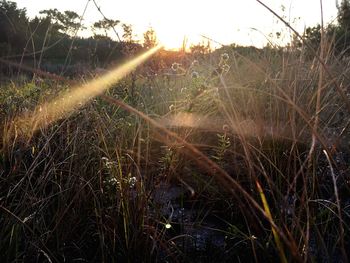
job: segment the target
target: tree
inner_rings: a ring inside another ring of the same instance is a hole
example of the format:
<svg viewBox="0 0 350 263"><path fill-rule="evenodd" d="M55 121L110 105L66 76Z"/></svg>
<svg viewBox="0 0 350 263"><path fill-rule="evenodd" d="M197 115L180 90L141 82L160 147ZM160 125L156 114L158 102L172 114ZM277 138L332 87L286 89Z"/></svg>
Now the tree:
<svg viewBox="0 0 350 263"><path fill-rule="evenodd" d="M191 45L190 48L192 54L206 54L210 53L211 49L210 47L210 43L209 40L205 46L205 43L204 42L196 44L197 45Z"/></svg>
<svg viewBox="0 0 350 263"><path fill-rule="evenodd" d="M64 28L65 32L69 34L70 33L76 32L78 29L82 27L82 25L80 21L80 16L76 13L72 11L66 10L62 15L60 21Z"/></svg>
<svg viewBox="0 0 350 263"><path fill-rule="evenodd" d="M342 0L340 4L337 4L338 14L338 24L331 24L324 28L324 38L328 40L333 46L336 54L347 55L350 53L350 0ZM305 41L308 45L305 44L306 52L310 46L317 51L321 43L321 27L322 26L318 25L313 27L308 27L305 31L303 36ZM297 39L295 38L293 42L297 47L301 47L302 43ZM313 55L312 52L307 52L311 55Z"/></svg>
<svg viewBox="0 0 350 263"><path fill-rule="evenodd" d="M46 10L43 10L38 13L43 14L48 18L49 18L53 25L57 30L61 30L64 33L70 34L76 31L77 30L82 26L79 20L80 18L78 14L73 11L71 11L67 10L62 13L56 9L50 9Z"/></svg>
<svg viewBox="0 0 350 263"><path fill-rule="evenodd" d="M22 52L25 45L27 33L27 29L28 19L26 16L26 9L19 9L16 3L4 0L0 1L0 52L3 56L5 53Z"/></svg>
<svg viewBox="0 0 350 263"><path fill-rule="evenodd" d="M108 36L108 32L110 29L114 29L120 22L119 20L114 20L105 18L103 19L98 21L93 24L93 28L103 30L105 32L105 36Z"/></svg>
<svg viewBox="0 0 350 263"><path fill-rule="evenodd" d="M342 0L341 4L339 5L337 5L338 13L338 22L341 28L348 30L350 29L350 1L348 0Z"/></svg>
<svg viewBox="0 0 350 263"><path fill-rule="evenodd" d="M158 43L158 42L157 38L156 33L152 27L151 27L143 34L144 38L143 45L144 48L149 49L157 45Z"/></svg>
<svg viewBox="0 0 350 263"><path fill-rule="evenodd" d="M336 51L337 51L343 54L349 54L350 40L350 1L348 0L342 0L341 4L337 5L338 11L338 26L334 27L334 26L331 28L335 38L335 43ZM330 31L329 28L328 31Z"/></svg>
<svg viewBox="0 0 350 263"><path fill-rule="evenodd" d="M123 36L122 34L123 40L126 42L130 42L128 43L134 42L133 39L133 32L132 25L128 24L122 24L123 32Z"/></svg>

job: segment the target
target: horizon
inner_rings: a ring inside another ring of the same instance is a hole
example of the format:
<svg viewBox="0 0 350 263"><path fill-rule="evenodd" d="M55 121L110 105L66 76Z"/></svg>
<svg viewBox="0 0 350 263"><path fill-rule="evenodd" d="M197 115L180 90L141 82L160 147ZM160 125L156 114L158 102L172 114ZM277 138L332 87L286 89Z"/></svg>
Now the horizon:
<svg viewBox="0 0 350 263"><path fill-rule="evenodd" d="M155 30L158 40L169 50L176 50L182 47L183 40L187 39L187 47L212 39L211 48L218 48L220 43L227 45L234 44L245 46L263 47L271 40L278 45L284 45L290 42L290 32L278 19L256 1L251 0L243 2L237 1L220 0L214 2L209 0L203 1L199 4L194 2L187 3L183 0L178 0L177 5L165 6L164 1L154 0L144 2L133 0L126 3L122 1L119 6L109 0L95 0L96 4L100 7L102 12L107 18L119 20L126 24L131 24L137 41L142 41L144 32L151 28ZM292 24L298 32L302 32L307 27L317 25L321 20L320 1L312 0L304 4L302 0L274 1L263 1L266 4ZM91 25L102 18L92 0L79 0L73 1L63 0L59 2L53 1L40 1L16 0L18 7L27 9L27 15L31 18L38 16L40 10L56 8L60 11L70 10L76 12L80 17L87 3L89 3L83 21L87 29L78 33L79 36L85 37L92 36ZM328 1L323 4L323 17L326 24L336 21L337 12L336 1ZM275 37L276 32L283 32L280 38ZM109 36L115 40L115 35L110 31ZM309 10L316 10L310 14ZM121 33L121 29L117 29L118 33Z"/></svg>

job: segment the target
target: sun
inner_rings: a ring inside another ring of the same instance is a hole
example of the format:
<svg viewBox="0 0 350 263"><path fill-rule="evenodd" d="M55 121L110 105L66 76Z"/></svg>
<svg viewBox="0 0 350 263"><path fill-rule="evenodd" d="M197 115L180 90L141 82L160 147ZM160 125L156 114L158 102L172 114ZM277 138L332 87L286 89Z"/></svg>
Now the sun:
<svg viewBox="0 0 350 263"><path fill-rule="evenodd" d="M156 32L159 43L169 50L176 50L182 48L183 44L186 40L186 38L188 38L190 32L184 28L184 26L180 24L175 23L175 24L168 20L169 21L163 21L163 23L161 23L154 25L155 32Z"/></svg>
<svg viewBox="0 0 350 263"><path fill-rule="evenodd" d="M186 50L188 47L188 37L184 34L176 36L164 34L162 34L158 36L159 45L160 43L165 49L170 50L180 50L185 46Z"/></svg>
<svg viewBox="0 0 350 263"><path fill-rule="evenodd" d="M154 15L151 25L154 29L157 35L158 41L167 49L181 49L185 43L188 49L191 44L196 44L202 40L201 34L205 33L204 28L210 27L206 24L210 21L204 22L203 23L202 14L194 11L193 3L188 3L185 5L174 5L169 8L166 12L159 12Z"/></svg>
<svg viewBox="0 0 350 263"><path fill-rule="evenodd" d="M176 23L175 25L170 22L165 23L154 26L157 36L159 43L169 50L177 50L181 49L185 46L187 50L192 44L197 44L203 40L200 30L188 24Z"/></svg>

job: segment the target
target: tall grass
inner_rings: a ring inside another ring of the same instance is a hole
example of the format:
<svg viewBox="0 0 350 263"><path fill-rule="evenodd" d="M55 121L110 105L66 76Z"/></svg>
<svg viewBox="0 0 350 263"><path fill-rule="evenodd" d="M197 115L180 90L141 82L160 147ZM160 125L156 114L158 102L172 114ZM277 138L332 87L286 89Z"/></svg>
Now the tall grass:
<svg viewBox="0 0 350 263"><path fill-rule="evenodd" d="M78 260L111 262L124 261L130 262L235 261L275 262L312 261L345 262L349 243L349 184L348 115L345 98L348 66L330 50L326 38L316 56L322 59L307 59L303 50L278 48L252 49L246 55L231 47L225 47L208 55L199 57L185 56L156 75L148 75L146 66L134 72L138 78L126 77L103 95L91 101L65 118L34 132L32 137L23 139L13 119L33 110L51 96L56 97L60 91L71 84L47 80L2 84L1 109L2 127L0 189L1 229L0 255L6 261L44 261L57 262ZM226 237L221 248L208 243L205 249L220 249L214 260L204 248L196 249L191 244L197 242L193 229L212 229ZM172 192L174 186L182 188L181 195L163 202L156 199L161 189ZM173 215L182 209L193 211L189 220L184 214L175 220ZM336 82L343 84L336 88L335 79L329 76L337 76ZM324 74L324 65L331 74Z"/></svg>

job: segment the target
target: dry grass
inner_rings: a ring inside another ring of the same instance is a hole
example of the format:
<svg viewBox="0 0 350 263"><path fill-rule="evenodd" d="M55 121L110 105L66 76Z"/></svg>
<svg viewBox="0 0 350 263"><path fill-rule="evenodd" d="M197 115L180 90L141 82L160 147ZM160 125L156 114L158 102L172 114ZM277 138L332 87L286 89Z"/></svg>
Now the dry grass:
<svg viewBox="0 0 350 263"><path fill-rule="evenodd" d="M21 137L12 121L17 116L33 109L47 98L45 94L56 93L57 83L36 83L4 85L1 101L2 130L0 186L1 234L0 253L6 261L43 261L60 262L65 260L149 262L162 261L197 261L209 262L213 259L203 251L197 252L186 247L190 234L189 227L201 226L205 229L208 218L216 218L215 231L226 237L222 250L217 259L221 261L335 261L346 260L346 252L349 247L349 224L348 129L346 93L348 68L324 46L321 53L321 60L307 60L301 50L254 49L247 55L242 55L235 49L226 47L203 58L193 67L185 57L180 69L172 69L157 76L147 76L141 70L136 82L126 77L101 96L64 118L36 131L30 139ZM164 212L164 205L156 201L155 194L165 183L169 184L168 192L180 185L184 194L167 204L174 208L173 214L182 208L191 210L196 215L189 221L174 220ZM212 70L227 64L229 68L218 75ZM227 53L230 59L222 61L222 53ZM336 82L342 84L337 88L333 76L337 76ZM327 76L323 63L331 74Z"/></svg>

